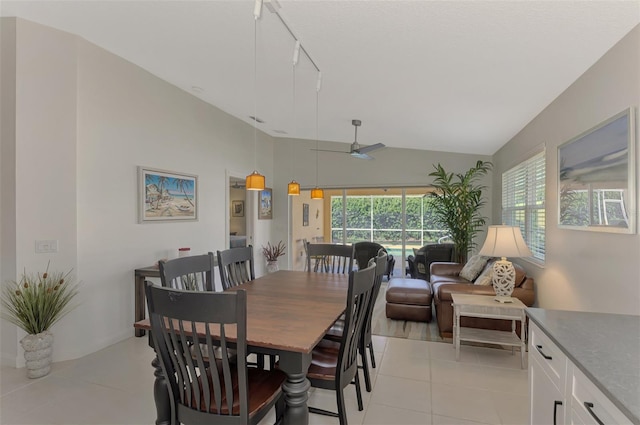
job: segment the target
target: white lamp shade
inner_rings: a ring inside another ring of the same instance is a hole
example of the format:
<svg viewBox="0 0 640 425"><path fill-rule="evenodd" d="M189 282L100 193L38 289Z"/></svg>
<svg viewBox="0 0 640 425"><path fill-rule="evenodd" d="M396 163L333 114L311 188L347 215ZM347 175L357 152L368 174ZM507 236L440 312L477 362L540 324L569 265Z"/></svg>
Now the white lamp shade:
<svg viewBox="0 0 640 425"><path fill-rule="evenodd" d="M528 257L533 255L527 246L523 238L519 227L515 226L499 225L493 225L488 227L487 237L483 246L478 255L493 257Z"/></svg>

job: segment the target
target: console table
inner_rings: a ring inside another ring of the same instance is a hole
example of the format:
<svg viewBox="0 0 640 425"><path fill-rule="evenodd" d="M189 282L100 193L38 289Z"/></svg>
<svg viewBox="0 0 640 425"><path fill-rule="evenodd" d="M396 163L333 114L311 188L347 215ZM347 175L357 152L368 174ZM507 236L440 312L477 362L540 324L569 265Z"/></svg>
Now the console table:
<svg viewBox="0 0 640 425"><path fill-rule="evenodd" d="M525 367L526 306L518 299L512 297L510 303L501 303L494 300L494 296L462 294L452 294L454 313L453 337L456 351L456 359L458 361L461 341L466 341L496 344L506 346L514 347L519 346L521 351L521 368ZM460 327L460 316L512 320L512 332L505 331ZM521 334L519 338L516 332L516 321L521 321Z"/></svg>
<svg viewBox="0 0 640 425"><path fill-rule="evenodd" d="M155 265L146 267L135 269L134 273L135 277L135 322L137 322L145 319L146 313L145 305L146 299L145 295L144 282L146 278L151 277L160 278L159 266ZM135 336L138 337L145 336L146 330L135 328Z"/></svg>

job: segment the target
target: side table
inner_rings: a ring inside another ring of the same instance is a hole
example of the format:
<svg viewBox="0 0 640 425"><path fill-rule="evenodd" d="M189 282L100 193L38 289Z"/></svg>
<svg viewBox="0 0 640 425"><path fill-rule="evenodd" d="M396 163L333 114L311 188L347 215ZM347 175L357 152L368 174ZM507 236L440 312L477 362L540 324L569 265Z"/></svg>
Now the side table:
<svg viewBox="0 0 640 425"><path fill-rule="evenodd" d="M145 305L145 295L144 282L147 277L153 277L160 278L159 266L155 265L136 269L134 273L135 277L135 323L145 319L146 314ZM146 330L135 328L135 336L138 337L145 336Z"/></svg>
<svg viewBox="0 0 640 425"><path fill-rule="evenodd" d="M526 316L525 311L527 307L518 298L512 298L512 303L502 303L495 301L493 296L461 294L452 294L454 313L453 335L456 352L456 359L458 361L461 341L466 341L497 344L512 347L512 354L514 347L519 346L521 353L521 367L525 368L525 354ZM471 317L501 319L512 320L512 332L464 327L460 327L460 320L462 316ZM521 334L519 338L516 332L516 321L521 321Z"/></svg>

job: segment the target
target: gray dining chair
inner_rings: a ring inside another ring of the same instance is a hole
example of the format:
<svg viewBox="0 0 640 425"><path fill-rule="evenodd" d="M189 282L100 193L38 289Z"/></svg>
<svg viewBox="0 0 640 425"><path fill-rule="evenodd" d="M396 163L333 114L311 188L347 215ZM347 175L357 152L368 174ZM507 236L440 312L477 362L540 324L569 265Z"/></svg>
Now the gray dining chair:
<svg viewBox="0 0 640 425"><path fill-rule="evenodd" d="M182 257L166 261L161 259L158 264L162 286L176 289L180 289L196 291L214 291L214 271L215 263L213 253L211 253L201 255Z"/></svg>
<svg viewBox="0 0 640 425"><path fill-rule="evenodd" d="M307 243L307 270L314 272L336 273L347 274L353 270L354 250L352 245L331 244L317 243L319 244Z"/></svg>
<svg viewBox="0 0 640 425"><path fill-rule="evenodd" d="M282 386L287 376L279 370L266 370L248 367L246 362L247 346L247 304L245 291L217 292L195 292L155 286L147 282L145 288L150 318L153 342L164 377L169 387L169 399L172 415L172 423L191 424L223 424L227 425L258 424L275 406L277 422L283 418L285 408ZM212 358L218 349L222 354L214 363L207 360ZM191 344L196 334L200 343ZM200 327L196 331L196 322Z"/></svg>
<svg viewBox="0 0 640 425"><path fill-rule="evenodd" d="M349 273L349 285L346 302L344 318L344 330L339 341L321 340L313 350L311 363L308 370L307 377L313 387L331 390L336 392L337 413L309 406L309 412L338 417L341 425L347 425L347 416L344 398L344 389L350 384L354 384L356 388L356 393L359 411L363 411L363 404L358 369L358 349L361 336L366 324L367 307L373 294L376 268L373 264L367 268Z"/></svg>
<svg viewBox="0 0 640 425"><path fill-rule="evenodd" d="M226 290L232 287L237 286L255 279L255 273L253 251L253 245L240 248L234 248L221 251L217 251L218 266L223 290Z"/></svg>
<svg viewBox="0 0 640 425"><path fill-rule="evenodd" d="M375 277L373 293L369 304L367 310L366 324L359 343L359 351L365 382L365 387L368 393L372 391L369 364L367 357L367 350L371 359L371 367L376 369L375 356L372 341L372 316L386 270L388 255L382 247L378 252L376 257L369 260L368 267L375 263ZM341 317L332 327L323 338L335 341L339 341L342 336L344 328L344 321Z"/></svg>

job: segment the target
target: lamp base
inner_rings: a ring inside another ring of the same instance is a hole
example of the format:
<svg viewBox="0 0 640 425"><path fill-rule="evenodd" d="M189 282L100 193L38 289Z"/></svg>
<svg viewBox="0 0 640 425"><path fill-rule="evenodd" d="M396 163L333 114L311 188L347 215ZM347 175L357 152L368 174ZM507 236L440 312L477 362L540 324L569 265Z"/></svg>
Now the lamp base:
<svg viewBox="0 0 640 425"><path fill-rule="evenodd" d="M506 260L503 256L503 258L494 262L493 269L492 284L497 297L502 299L510 297L514 289L515 283L515 270L511 262Z"/></svg>
<svg viewBox="0 0 640 425"><path fill-rule="evenodd" d="M498 296L494 297L494 300L501 303L513 303L513 301L512 297L508 296Z"/></svg>

